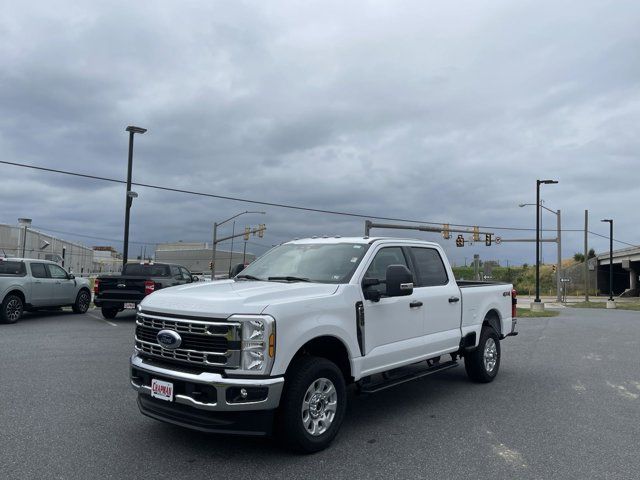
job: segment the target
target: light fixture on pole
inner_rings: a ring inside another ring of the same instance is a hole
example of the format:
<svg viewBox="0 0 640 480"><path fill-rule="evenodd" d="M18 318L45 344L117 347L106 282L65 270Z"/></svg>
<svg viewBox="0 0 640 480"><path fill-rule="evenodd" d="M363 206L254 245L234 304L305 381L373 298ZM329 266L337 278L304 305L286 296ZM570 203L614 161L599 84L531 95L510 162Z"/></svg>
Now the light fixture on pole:
<svg viewBox="0 0 640 480"><path fill-rule="evenodd" d="M137 193L131 191L132 172L133 150L134 134L143 134L148 130L144 128L133 126L129 126L125 129L129 134L128 166L127 175L126 201L125 216L123 251L123 266L127 263L128 257L129 230L130 214L130 209L134 198L137 198Z"/></svg>
<svg viewBox="0 0 640 480"><path fill-rule="evenodd" d="M540 296L540 216L540 185L545 184L556 184L559 182L555 180L536 180L536 253L536 297L530 308L534 310L544 310L544 305L541 301Z"/></svg>
<svg viewBox="0 0 640 480"><path fill-rule="evenodd" d="M610 242L609 249L609 298L607 302L607 308L616 308L613 296L613 223L614 223L613 219L604 219L600 221L602 222L609 223L610 227L609 244Z"/></svg>

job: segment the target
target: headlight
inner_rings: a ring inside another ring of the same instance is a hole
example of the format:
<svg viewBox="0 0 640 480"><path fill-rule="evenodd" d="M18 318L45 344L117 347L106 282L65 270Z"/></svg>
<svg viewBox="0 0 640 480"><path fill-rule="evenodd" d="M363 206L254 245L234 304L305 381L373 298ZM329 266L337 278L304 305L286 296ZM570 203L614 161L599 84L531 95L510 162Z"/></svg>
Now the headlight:
<svg viewBox="0 0 640 480"><path fill-rule="evenodd" d="M241 323L242 331L240 367L236 370L229 370L229 373L238 374L257 375L261 375L269 374L272 366L275 355L275 321L272 317L265 315L233 315L227 320Z"/></svg>

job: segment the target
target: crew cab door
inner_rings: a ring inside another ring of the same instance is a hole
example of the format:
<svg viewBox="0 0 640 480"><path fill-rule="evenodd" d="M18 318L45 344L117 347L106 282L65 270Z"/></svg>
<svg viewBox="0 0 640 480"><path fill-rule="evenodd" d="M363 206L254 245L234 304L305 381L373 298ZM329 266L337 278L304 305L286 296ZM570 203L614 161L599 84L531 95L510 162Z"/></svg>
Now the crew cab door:
<svg viewBox="0 0 640 480"><path fill-rule="evenodd" d="M53 288L53 295L56 305L72 304L75 300L75 290L76 284L75 280L70 279L66 271L57 265L51 264L46 264L46 268L48 269L50 277L54 279Z"/></svg>
<svg viewBox="0 0 640 480"><path fill-rule="evenodd" d="M30 303L34 306L51 306L55 304L53 285L56 281L50 277L45 263L30 263L29 267L31 271L32 280L31 285L31 299Z"/></svg>
<svg viewBox="0 0 640 480"><path fill-rule="evenodd" d="M363 373L369 374L390 369L397 365L411 363L406 360L424 355L423 333L424 329L424 315L420 308L411 307L411 303L415 301L415 294L398 297L381 297L379 301L373 301L365 298L363 289L363 303L365 322ZM364 279L376 279L384 282L387 267L391 265L399 265L410 266L406 253L406 249L398 246L382 246L375 254L366 269L364 275L360 280L360 285ZM377 289L382 293L386 292L386 286L383 284L367 287L367 289Z"/></svg>
<svg viewBox="0 0 640 480"><path fill-rule="evenodd" d="M445 263L440 253L436 248L411 246L409 251L414 268L414 294L423 304L421 310L424 317L424 330L425 352L430 356L435 356L453 351L459 348L461 319L461 296L459 288L452 275L448 273Z"/></svg>

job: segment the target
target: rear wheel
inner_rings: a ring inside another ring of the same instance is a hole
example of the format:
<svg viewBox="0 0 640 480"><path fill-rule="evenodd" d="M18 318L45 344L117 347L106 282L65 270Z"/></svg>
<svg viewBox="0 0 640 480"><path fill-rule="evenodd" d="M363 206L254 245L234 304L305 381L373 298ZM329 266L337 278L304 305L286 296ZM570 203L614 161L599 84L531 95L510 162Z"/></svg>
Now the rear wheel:
<svg viewBox="0 0 640 480"><path fill-rule="evenodd" d="M117 308L112 308L102 307L101 312L104 318L108 319L112 319L116 317L118 310Z"/></svg>
<svg viewBox="0 0 640 480"><path fill-rule="evenodd" d="M341 371L335 364L326 359L317 357L302 357L292 366L286 377L285 386L278 417L280 433L284 442L293 450L308 453L316 452L328 447L337 434L345 415L347 400L345 382Z"/></svg>
<svg viewBox="0 0 640 480"><path fill-rule="evenodd" d="M91 300L91 296L88 290L81 290L78 294L75 302L72 309L74 313L83 314L88 311Z"/></svg>
<svg viewBox="0 0 640 480"><path fill-rule="evenodd" d="M11 294L7 296L2 303L0 310L0 321L3 323L14 323L18 321L21 317L23 313L24 309L24 305L22 300L20 296Z"/></svg>
<svg viewBox="0 0 640 480"><path fill-rule="evenodd" d="M478 346L470 352L465 353L465 369L470 379L476 382L485 383L491 382L497 375L499 369L501 352L499 337L492 327L485 326L482 328Z"/></svg>

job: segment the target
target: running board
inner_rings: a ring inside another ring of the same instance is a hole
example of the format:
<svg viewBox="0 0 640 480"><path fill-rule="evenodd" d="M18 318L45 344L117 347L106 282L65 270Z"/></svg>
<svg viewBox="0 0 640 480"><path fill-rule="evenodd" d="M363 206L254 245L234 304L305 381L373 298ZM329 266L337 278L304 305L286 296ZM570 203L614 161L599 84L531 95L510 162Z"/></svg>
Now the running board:
<svg viewBox="0 0 640 480"><path fill-rule="evenodd" d="M377 382L363 381L364 379L358 382L359 392L363 394L377 393L377 392L417 379L436 373L452 368L458 365L458 361L451 361L440 363L434 366L428 367L417 366L420 364L415 364L400 368L388 373L378 374L375 376L379 375L386 379ZM399 374L394 378L388 378L393 371Z"/></svg>

